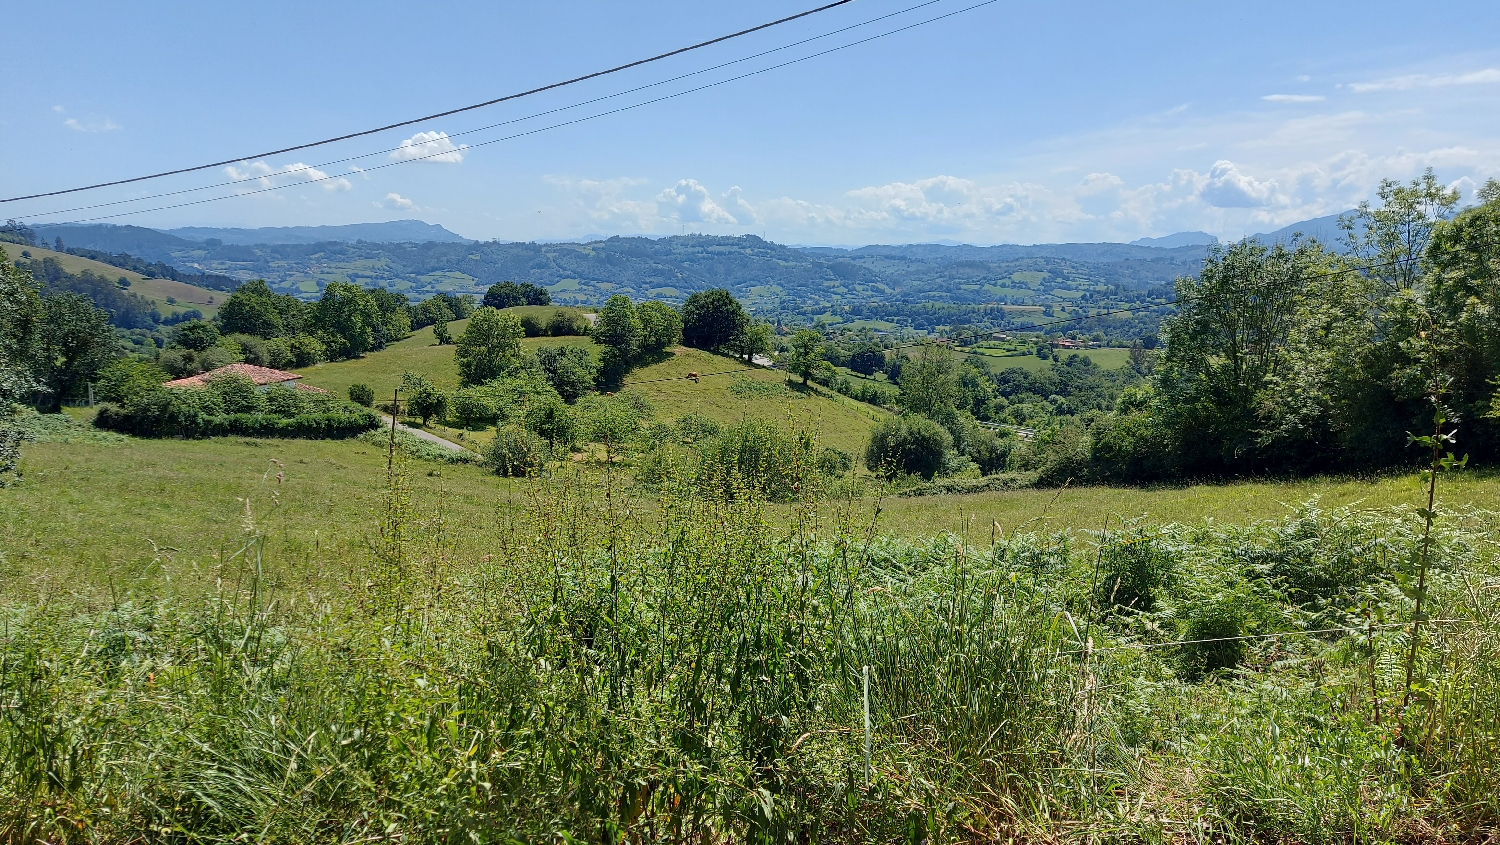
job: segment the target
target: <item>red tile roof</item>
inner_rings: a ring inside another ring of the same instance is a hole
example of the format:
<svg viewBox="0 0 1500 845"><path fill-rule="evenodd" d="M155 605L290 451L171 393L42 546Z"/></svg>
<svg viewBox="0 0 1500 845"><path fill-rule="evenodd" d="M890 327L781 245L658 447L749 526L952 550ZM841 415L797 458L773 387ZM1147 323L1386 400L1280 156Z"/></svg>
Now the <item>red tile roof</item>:
<svg viewBox="0 0 1500 845"><path fill-rule="evenodd" d="M214 378L225 375L238 375L248 378L257 386L290 382L303 377L301 375L266 367L241 363L231 364L197 375L166 382L164 386L172 388L185 387L203 387Z"/></svg>

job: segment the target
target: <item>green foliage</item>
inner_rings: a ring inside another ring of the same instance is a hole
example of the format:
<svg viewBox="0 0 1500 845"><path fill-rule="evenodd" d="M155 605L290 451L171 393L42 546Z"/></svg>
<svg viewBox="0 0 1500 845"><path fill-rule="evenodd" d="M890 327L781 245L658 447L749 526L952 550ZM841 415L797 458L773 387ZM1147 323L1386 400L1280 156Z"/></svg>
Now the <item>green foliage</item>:
<svg viewBox="0 0 1500 845"><path fill-rule="evenodd" d="M1186 619L1182 639L1186 641L1178 653L1179 670L1188 681L1199 681L1218 672L1235 669L1243 661L1248 649L1245 641L1237 638L1244 636L1244 612L1239 597L1228 595L1192 603L1186 609Z"/></svg>
<svg viewBox="0 0 1500 845"><path fill-rule="evenodd" d="M1015 437L1003 437L992 431L976 427L968 437L964 454L973 461L983 475L990 475L1004 471L1007 467L1011 452L1016 445Z"/></svg>
<svg viewBox="0 0 1500 845"><path fill-rule="evenodd" d="M944 468L947 455L952 449L952 436L941 426L926 417L910 415L885 420L873 430L865 455L865 466L873 472L888 478L903 474L917 476L929 481Z"/></svg>
<svg viewBox="0 0 1500 845"><path fill-rule="evenodd" d="M543 346L536 349L533 360L536 366L565 402L573 403L593 389L599 372L599 365L589 350L575 346L550 347Z"/></svg>
<svg viewBox="0 0 1500 845"><path fill-rule="evenodd" d="M570 450L577 438L579 427L577 416L570 405L556 398L551 398L535 402L526 408L524 416L524 428L546 441L554 455L560 450Z"/></svg>
<svg viewBox="0 0 1500 845"><path fill-rule="evenodd" d="M759 356L767 355L772 349L773 330L770 324L760 321L750 321L741 333L725 346L724 350L748 362Z"/></svg>
<svg viewBox="0 0 1500 845"><path fill-rule="evenodd" d="M207 388L161 388L129 398L123 405L102 405L93 422L99 428L144 437L206 437L230 435L314 439L341 439L354 437L380 424L374 412L327 395L278 386L262 392L240 376L215 377Z"/></svg>
<svg viewBox="0 0 1500 845"><path fill-rule="evenodd" d="M365 407L373 407L375 399L374 391L369 385L362 383L354 383L349 386L348 391L348 399L353 403Z"/></svg>
<svg viewBox="0 0 1500 845"><path fill-rule="evenodd" d="M611 463L625 450L645 419L649 417L649 410L629 395L612 396L594 395L586 398L578 404L582 434L590 442L604 445L606 461Z"/></svg>
<svg viewBox="0 0 1500 845"><path fill-rule="evenodd" d="M197 352L202 352L219 343L221 336L220 330L211 322L197 320L179 324L172 332L172 343L177 346Z"/></svg>
<svg viewBox="0 0 1500 845"><path fill-rule="evenodd" d="M1100 553L1100 577L1096 601L1100 606L1114 610L1125 609L1144 613L1152 611L1176 569L1176 558L1165 540L1140 530L1132 530L1117 536Z"/></svg>
<svg viewBox="0 0 1500 845"><path fill-rule="evenodd" d="M808 329L803 329L795 333L790 341L790 351L784 363L788 372L801 378L805 386L824 363L823 338L819 333Z"/></svg>
<svg viewBox="0 0 1500 845"><path fill-rule="evenodd" d="M657 301L648 301L640 304L636 310L641 326L640 348L643 353L661 353L682 342L683 330L682 316L668 304Z"/></svg>
<svg viewBox="0 0 1500 845"><path fill-rule="evenodd" d="M551 305L550 293L544 288L530 283L517 284L511 281L503 281L490 287L484 295L482 305L489 308L502 309L527 305Z"/></svg>
<svg viewBox="0 0 1500 845"><path fill-rule="evenodd" d="M324 288L322 296L314 307L311 322L331 359L357 358L376 348L377 327L383 322L380 305L369 292L352 283L342 282L331 282Z"/></svg>
<svg viewBox="0 0 1500 845"><path fill-rule="evenodd" d="M471 386L485 383L504 374L520 361L520 341L525 335L516 316L485 306L476 311L458 340L455 357L461 384Z"/></svg>
<svg viewBox="0 0 1500 845"><path fill-rule="evenodd" d="M635 308L628 297L616 295L610 298L600 311L590 332L591 338L602 347L600 355L601 361L600 375L601 383L613 385L618 383L638 357L641 349L642 325Z"/></svg>
<svg viewBox="0 0 1500 845"><path fill-rule="evenodd" d="M442 417L448 408L448 397L424 376L409 371L402 374L401 387L409 413L420 418L425 427L433 416Z"/></svg>
<svg viewBox="0 0 1500 845"><path fill-rule="evenodd" d="M433 333L435 343L440 346L451 345L453 341L448 325L448 321L444 319L438 319L432 323Z"/></svg>
<svg viewBox="0 0 1500 845"><path fill-rule="evenodd" d="M916 355L903 364L899 380L900 392L897 398L898 405L907 412L920 415L944 425L950 425L957 419L957 403L960 396L957 367L952 351L946 346L935 344L924 344Z"/></svg>
<svg viewBox="0 0 1500 845"><path fill-rule="evenodd" d="M77 294L66 293L45 295L42 299L45 322L41 337L40 355L33 363L32 378L41 385L43 391L38 408L45 411L57 411L65 399L86 394L86 385L119 353L118 344L108 322L108 315L94 306L88 298Z"/></svg>
<svg viewBox="0 0 1500 845"><path fill-rule="evenodd" d="M751 496L772 501L786 501L813 496L818 478L818 457L812 437L806 432L785 432L772 423L763 420L749 419L733 424L699 448L700 456L696 481L701 489L716 496L728 498Z"/></svg>
<svg viewBox="0 0 1500 845"><path fill-rule="evenodd" d="M589 326L587 319L577 314L559 309L553 312L546 325L546 333L550 336L556 337L569 336L583 336L587 334Z"/></svg>
<svg viewBox="0 0 1500 845"><path fill-rule="evenodd" d="M715 288L695 293L686 298L681 311L683 326L683 343L691 347L712 351L727 351L750 326L750 318L742 306L725 288Z"/></svg>
<svg viewBox="0 0 1500 845"><path fill-rule="evenodd" d="M486 464L496 473L505 477L522 477L538 473L543 459L543 445L536 435L518 425L506 425L500 427L485 453Z"/></svg>
<svg viewBox="0 0 1500 845"><path fill-rule="evenodd" d="M245 334L270 339L305 333L309 322L309 306L294 296L274 293L264 280L252 280L239 285L220 307L215 319L221 331L226 334Z"/></svg>
<svg viewBox="0 0 1500 845"><path fill-rule="evenodd" d="M147 393L157 388L170 378L169 374L153 363L134 359L125 358L116 360L101 370L94 390L98 400L120 404L127 402L131 397Z"/></svg>

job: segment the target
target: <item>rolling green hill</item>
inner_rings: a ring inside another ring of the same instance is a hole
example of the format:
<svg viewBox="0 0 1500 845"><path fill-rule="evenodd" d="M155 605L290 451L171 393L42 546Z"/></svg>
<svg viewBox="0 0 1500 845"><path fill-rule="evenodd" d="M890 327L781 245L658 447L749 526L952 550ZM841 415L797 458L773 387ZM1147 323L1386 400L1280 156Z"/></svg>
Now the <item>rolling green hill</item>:
<svg viewBox="0 0 1500 845"><path fill-rule="evenodd" d="M861 454L872 428L888 413L822 388L788 384L785 373L745 365L733 359L679 346L667 360L637 369L626 378L623 387L639 391L652 403L657 419L672 420L693 412L727 424L744 418L761 418L809 430L823 443L856 455ZM459 386L453 346L435 346L431 327L414 332L409 338L355 360L324 363L300 370L305 382L345 396L349 385L362 382L373 388L379 401L387 401L406 371L420 373L445 390ZM584 337L527 338L521 344L528 352L545 345L579 345L594 350L594 342ZM455 337L463 331L466 320L449 324ZM690 372L701 373L696 383L687 376Z"/></svg>
<svg viewBox="0 0 1500 845"><path fill-rule="evenodd" d="M164 317L192 309L197 309L210 319L217 313L218 305L228 298L228 294L166 279L148 278L138 273L86 258L39 247L4 244L8 257L13 262L20 257L23 250L30 254L33 260L54 259L67 273L78 274L88 271L107 279L126 278L130 283L129 291L153 301ZM170 297L176 304L166 302Z"/></svg>

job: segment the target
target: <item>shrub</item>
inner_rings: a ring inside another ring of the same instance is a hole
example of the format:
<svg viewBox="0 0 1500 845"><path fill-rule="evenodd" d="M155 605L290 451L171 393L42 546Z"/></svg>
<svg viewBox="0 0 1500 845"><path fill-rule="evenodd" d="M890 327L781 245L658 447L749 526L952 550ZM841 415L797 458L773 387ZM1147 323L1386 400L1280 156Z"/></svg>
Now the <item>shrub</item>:
<svg viewBox="0 0 1500 845"><path fill-rule="evenodd" d="M192 321L180 324L173 332L172 340L175 345L198 352L206 350L218 343L221 337L218 329L214 324L203 321Z"/></svg>
<svg viewBox="0 0 1500 845"><path fill-rule="evenodd" d="M720 424L711 419L695 413L689 413L679 418L674 425L675 432L678 439L687 444L691 444L717 437L721 430Z"/></svg>
<svg viewBox="0 0 1500 845"><path fill-rule="evenodd" d="M643 352L658 353L681 343L683 326L681 315L669 305L658 301L648 301L637 306L637 315L641 324L641 334L640 347Z"/></svg>
<svg viewBox="0 0 1500 845"><path fill-rule="evenodd" d="M131 397L154 390L170 378L169 374L156 364L138 359L120 359L103 368L96 386L96 395L103 401L115 403L127 402Z"/></svg>
<svg viewBox="0 0 1500 845"><path fill-rule="evenodd" d="M497 474L507 477L522 477L536 473L541 465L542 444L535 435L519 426L508 425L500 428L485 454L485 461Z"/></svg>
<svg viewBox="0 0 1500 845"><path fill-rule="evenodd" d="M978 467L982 475L990 475L1003 471L1006 467L1015 439L1010 437L1002 438L995 432L976 426L969 433L966 454Z"/></svg>
<svg viewBox="0 0 1500 845"><path fill-rule="evenodd" d="M546 323L541 318L534 314L530 313L525 313L520 316L520 323L526 337L539 337L548 335Z"/></svg>
<svg viewBox="0 0 1500 845"><path fill-rule="evenodd" d="M249 378L235 374L227 374L215 377L209 382L208 389L218 396L226 414L259 414L265 407L264 393Z"/></svg>
<svg viewBox="0 0 1500 845"><path fill-rule="evenodd" d="M353 437L378 426L380 420L373 412L328 395L277 386L263 392L255 389L258 399L250 399L233 379L215 379L216 386L204 388L158 388L134 397L121 405L107 404L100 408L93 423L100 428L146 437L203 437L228 435L314 439L339 439ZM258 405L259 411L232 412L231 407L244 408Z"/></svg>
<svg viewBox="0 0 1500 845"><path fill-rule="evenodd" d="M818 454L817 469L822 475L833 477L845 475L852 470L854 461L853 456L835 447L824 447Z"/></svg>
<svg viewBox="0 0 1500 845"><path fill-rule="evenodd" d="M817 468L812 438L806 432L786 433L768 421L748 419L733 424L701 447L697 479L700 489L730 499L748 493L776 501L784 501L812 493Z"/></svg>
<svg viewBox="0 0 1500 845"><path fill-rule="evenodd" d="M576 346L559 347L545 346L537 348L533 360L536 366L565 402L573 403L592 390L599 371L598 363L587 349Z"/></svg>
<svg viewBox="0 0 1500 845"><path fill-rule="evenodd" d="M1175 568L1175 561L1163 541L1135 532L1131 532L1107 545L1101 554L1100 563L1102 577L1099 583L1099 606L1114 609L1126 608L1147 612L1154 608L1159 592L1171 576Z"/></svg>
<svg viewBox="0 0 1500 845"><path fill-rule="evenodd" d="M219 344L246 363L261 366L270 366L270 351L266 341L259 337L247 334L231 334L223 337Z"/></svg>
<svg viewBox="0 0 1500 845"><path fill-rule="evenodd" d="M1197 681L1217 672L1235 669L1243 659L1246 651L1246 641L1234 638L1243 636L1245 614L1236 596L1226 596L1203 601L1192 602L1187 607L1182 639L1186 641L1178 653L1179 670L1186 680Z"/></svg>
<svg viewBox="0 0 1500 845"><path fill-rule="evenodd" d="M373 406L375 397L373 389L369 385L362 383L356 383L350 385L348 389L348 394L349 400L355 404L368 408Z"/></svg>
<svg viewBox="0 0 1500 845"><path fill-rule="evenodd" d="M272 338L264 341L268 366L278 369L287 369L298 366L293 353L290 338Z"/></svg>
<svg viewBox="0 0 1500 845"><path fill-rule="evenodd" d="M326 360L328 356L326 346L316 337L306 334L300 334L290 338L288 342L292 365L298 368L311 366Z"/></svg>
<svg viewBox="0 0 1500 845"><path fill-rule="evenodd" d="M174 347L163 350L157 359L157 365L174 378L184 378L202 372L198 365L197 356L192 350L180 347Z"/></svg>
<svg viewBox="0 0 1500 845"><path fill-rule="evenodd" d="M942 470L946 454L952 449L952 436L936 423L924 417L911 415L889 419L878 425L872 433L865 455L866 466L873 472L889 479L904 473L930 480Z"/></svg>
<svg viewBox="0 0 1500 845"><path fill-rule="evenodd" d="M587 334L588 324L587 319L577 314L562 310L557 310L551 316L546 324L547 334L554 337L569 336L582 336Z"/></svg>
<svg viewBox="0 0 1500 845"><path fill-rule="evenodd" d="M441 417L445 413L448 403L448 397L424 376L409 371L402 374L402 391L406 394L407 406L410 413L419 417L425 427L433 416Z"/></svg>
<svg viewBox="0 0 1500 845"><path fill-rule="evenodd" d="M531 404L525 413L525 428L545 440L554 452L560 447L567 449L574 444L578 430L578 423L572 407L555 397Z"/></svg>

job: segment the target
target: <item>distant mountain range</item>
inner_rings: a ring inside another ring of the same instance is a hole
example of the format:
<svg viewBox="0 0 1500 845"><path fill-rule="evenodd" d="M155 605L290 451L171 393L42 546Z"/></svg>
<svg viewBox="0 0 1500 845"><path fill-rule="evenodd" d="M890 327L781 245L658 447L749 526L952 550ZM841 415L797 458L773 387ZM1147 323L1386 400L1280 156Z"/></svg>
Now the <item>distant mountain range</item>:
<svg viewBox="0 0 1500 845"><path fill-rule="evenodd" d="M250 229L240 228L189 227L163 230L168 234L194 241L218 240L226 244L302 244L364 241L378 243L464 242L469 240L436 224L430 224L417 220L398 220L389 222L326 226L271 227Z"/></svg>
<svg viewBox="0 0 1500 845"><path fill-rule="evenodd" d="M1180 232L1158 238L1144 237L1131 242L1132 245L1161 248L1172 248L1186 246L1205 246L1219 242L1216 237L1207 233L1199 231L1193 232Z"/></svg>

